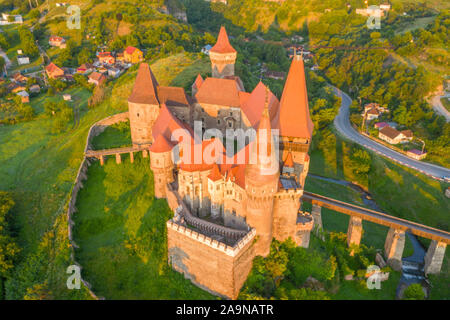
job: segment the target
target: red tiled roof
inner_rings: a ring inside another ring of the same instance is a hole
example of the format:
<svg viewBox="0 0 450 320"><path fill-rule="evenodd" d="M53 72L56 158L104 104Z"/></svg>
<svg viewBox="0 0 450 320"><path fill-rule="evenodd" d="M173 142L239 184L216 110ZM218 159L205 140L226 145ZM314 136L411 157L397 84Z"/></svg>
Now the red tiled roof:
<svg viewBox="0 0 450 320"><path fill-rule="evenodd" d="M288 152L287 156L284 162L284 166L287 167L294 167L294 163L292 153L290 152Z"/></svg>
<svg viewBox="0 0 450 320"><path fill-rule="evenodd" d="M220 172L219 168L217 164L214 164L211 172L208 176L209 179L213 181L221 180L222 176Z"/></svg>
<svg viewBox="0 0 450 320"><path fill-rule="evenodd" d="M102 73L96 72L94 72L89 75L89 79L96 81L101 81L106 79L106 78Z"/></svg>
<svg viewBox="0 0 450 320"><path fill-rule="evenodd" d="M234 80L214 78L207 78L203 83L195 96L199 103L214 104L222 106L236 107L240 107L239 88L239 84Z"/></svg>
<svg viewBox="0 0 450 320"><path fill-rule="evenodd" d="M368 111L367 110L367 114L379 115L380 113L377 109L373 108L371 109Z"/></svg>
<svg viewBox="0 0 450 320"><path fill-rule="evenodd" d="M404 136L409 138L412 137L413 137L413 132L410 130L405 130L401 131L401 132Z"/></svg>
<svg viewBox="0 0 450 320"><path fill-rule="evenodd" d="M160 103L164 103L168 106L189 106L189 104L184 88L180 87L168 87L160 86L157 88L158 98L158 99Z"/></svg>
<svg viewBox="0 0 450 320"><path fill-rule="evenodd" d="M62 71L63 73L63 70L56 65L53 62L51 63L47 66L46 65L45 70L49 73L53 73L57 71Z"/></svg>
<svg viewBox="0 0 450 320"><path fill-rule="evenodd" d="M131 54L136 50L138 49L132 46L128 46L125 50L125 51L127 54Z"/></svg>
<svg viewBox="0 0 450 320"><path fill-rule="evenodd" d="M203 79L199 73L196 79L195 78L194 85L196 89L197 87L197 90L200 89L201 86L204 80Z"/></svg>
<svg viewBox="0 0 450 320"><path fill-rule="evenodd" d="M133 90L128 100L128 101L133 103L148 104L158 105L159 102L156 95L158 84L148 64L146 63L141 63L140 67L139 67Z"/></svg>
<svg viewBox="0 0 450 320"><path fill-rule="evenodd" d="M51 36L49 40L49 41L56 42L60 42L64 41L64 38L63 38L59 36Z"/></svg>
<svg viewBox="0 0 450 320"><path fill-rule="evenodd" d="M173 146L174 145L170 142L161 134L156 138L154 142L149 149L151 152L158 153L162 153L167 152L172 150Z"/></svg>
<svg viewBox="0 0 450 320"><path fill-rule="evenodd" d="M267 89L269 96L269 109L270 119L273 119L278 111L279 107L279 102L275 95L260 81L258 84L246 100L241 106L241 108L254 128L259 124L264 107L266 96Z"/></svg>
<svg viewBox="0 0 450 320"><path fill-rule="evenodd" d="M173 141L172 141L171 137L173 132L178 129L186 130L190 142L193 136L193 130L185 124L183 123L177 118L172 114L165 104L161 104L160 112L152 128L152 134L155 140L160 135L164 135L167 141L171 141L174 145L178 143ZM184 141L177 141L182 142Z"/></svg>
<svg viewBox="0 0 450 320"><path fill-rule="evenodd" d="M400 133L400 132L393 128L389 126L385 126L378 132L392 139L395 139Z"/></svg>
<svg viewBox="0 0 450 320"><path fill-rule="evenodd" d="M109 52L99 52L98 55L99 58L112 57L111 53Z"/></svg>
<svg viewBox="0 0 450 320"><path fill-rule="evenodd" d="M221 53L233 53L237 51L230 45L229 41L225 27L222 26L220 30L216 44L210 49L210 52Z"/></svg>
<svg viewBox="0 0 450 320"><path fill-rule="evenodd" d="M305 138L307 139L311 139L314 126L310 117L307 92L304 65L303 60L301 56L294 56L287 78L284 88L280 104L279 120L280 132L281 136Z"/></svg>

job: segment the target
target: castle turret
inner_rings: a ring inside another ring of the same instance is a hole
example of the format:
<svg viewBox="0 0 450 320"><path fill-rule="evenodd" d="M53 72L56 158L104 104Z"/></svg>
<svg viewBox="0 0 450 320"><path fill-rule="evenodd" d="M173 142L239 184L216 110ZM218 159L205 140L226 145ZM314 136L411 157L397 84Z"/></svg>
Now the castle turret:
<svg viewBox="0 0 450 320"><path fill-rule="evenodd" d="M133 146L148 147L153 142L152 129L153 125L159 114L159 102L157 96L157 90L158 84L148 64L141 62L133 89L128 101L131 135Z"/></svg>
<svg viewBox="0 0 450 320"><path fill-rule="evenodd" d="M174 181L173 172L174 166L171 153L172 153L173 146L161 133L155 140L155 141L150 148L150 166L154 176L154 182L155 198L166 198L166 185Z"/></svg>
<svg viewBox="0 0 450 320"><path fill-rule="evenodd" d="M277 192L279 175L279 164L276 155L275 146L271 130L268 107L268 96L266 91L266 100L264 110L258 127L256 140L251 142L250 151L250 162L245 169L245 186L247 197L247 222L251 227L255 228L259 239L255 245L256 255L267 256L270 251L270 246L272 239L272 230L273 212L274 196Z"/></svg>
<svg viewBox="0 0 450 320"><path fill-rule="evenodd" d="M212 77L217 78L223 78L229 76L234 76L235 68L235 63L237 55L236 50L232 47L230 43L226 32L225 27L222 26L219 33L217 42L210 50L209 54L212 66Z"/></svg>
<svg viewBox="0 0 450 320"><path fill-rule="evenodd" d="M312 136L313 128L314 127L310 116L309 109L306 83L304 65L302 56L294 55L284 88L280 104L279 118L280 134L280 147L283 151L283 160L287 157L288 152L291 151L293 156L293 161L297 164L303 165L308 151Z"/></svg>
<svg viewBox="0 0 450 320"><path fill-rule="evenodd" d="M219 218L221 214L221 208L223 203L224 183L223 177L220 173L218 165L214 164L213 168L208 176L208 186L211 199L211 218Z"/></svg>

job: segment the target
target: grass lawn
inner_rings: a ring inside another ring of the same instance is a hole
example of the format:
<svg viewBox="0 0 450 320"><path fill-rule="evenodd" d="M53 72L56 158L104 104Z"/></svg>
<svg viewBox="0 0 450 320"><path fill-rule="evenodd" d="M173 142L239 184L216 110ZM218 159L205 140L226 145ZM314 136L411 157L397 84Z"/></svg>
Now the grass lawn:
<svg viewBox="0 0 450 320"><path fill-rule="evenodd" d="M122 164L117 165L113 158L108 159L102 168L97 162L90 167L88 174L89 178L79 195L77 204L78 212L75 219L75 240L80 247L76 254L78 260L83 266L84 277L93 285L94 292L109 299L209 299L214 297L195 286L182 275L172 270L167 263L167 239L165 222L173 215L165 199L159 200L154 199L153 175L150 169L148 158L142 158L140 154L131 165L127 155Z"/></svg>
<svg viewBox="0 0 450 320"><path fill-rule="evenodd" d="M117 148L129 146L132 144L131 137L130 126L129 122L125 122L121 123L115 124L106 128L104 132L97 136L93 139L92 144L94 150L99 150L113 148Z"/></svg>

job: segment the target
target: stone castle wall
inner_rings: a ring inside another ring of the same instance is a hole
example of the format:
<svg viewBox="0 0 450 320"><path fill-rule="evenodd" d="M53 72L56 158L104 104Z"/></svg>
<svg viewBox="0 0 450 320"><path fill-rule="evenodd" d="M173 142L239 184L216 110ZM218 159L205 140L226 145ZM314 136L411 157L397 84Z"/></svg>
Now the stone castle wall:
<svg viewBox="0 0 450 320"><path fill-rule="evenodd" d="M195 284L210 293L230 299L236 299L240 290L252 268L252 263L255 256L253 244L256 233L255 229L253 229L233 247L227 245L223 243L174 222L171 220L167 222L168 240L168 254L169 262L175 270L182 273Z"/></svg>

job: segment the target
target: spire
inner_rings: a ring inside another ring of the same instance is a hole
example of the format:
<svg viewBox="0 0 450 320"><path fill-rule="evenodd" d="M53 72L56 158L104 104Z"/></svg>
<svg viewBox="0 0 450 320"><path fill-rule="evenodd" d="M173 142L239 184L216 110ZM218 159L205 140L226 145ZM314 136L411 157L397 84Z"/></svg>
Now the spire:
<svg viewBox="0 0 450 320"><path fill-rule="evenodd" d="M284 88L280 104L280 115L279 119L280 129L280 135L287 137L298 137L300 138L311 139L313 130L313 125L309 111L307 91L304 67L303 58L299 55L295 54L292 61L291 65Z"/></svg>
<svg viewBox="0 0 450 320"><path fill-rule="evenodd" d="M210 52L219 53L235 53L236 51L231 45L229 42L228 36L226 30L224 26L221 26L217 41L215 45L210 49Z"/></svg>
<svg viewBox="0 0 450 320"><path fill-rule="evenodd" d="M269 102L270 92L267 87L265 93L265 98L264 107L259 124L257 129L256 138L254 142L254 147L252 148L253 155L257 157L256 160L256 165L259 169L262 174L273 174L274 166L279 163L276 159L274 144L269 114ZM271 173L264 173L263 171L269 172L269 169Z"/></svg>
<svg viewBox="0 0 450 320"><path fill-rule="evenodd" d="M199 73L194 83L194 84L198 90L199 89L200 89L201 86L204 80L203 79L201 75Z"/></svg>
<svg viewBox="0 0 450 320"><path fill-rule="evenodd" d="M292 167L292 168L294 167L294 163L292 153L289 151L286 158L284 162L284 167Z"/></svg>
<svg viewBox="0 0 450 320"><path fill-rule="evenodd" d="M211 172L208 176L209 179L214 182L219 180L222 179L222 176L220 172L219 168L217 164L214 164Z"/></svg>
<svg viewBox="0 0 450 320"><path fill-rule="evenodd" d="M147 63L141 63L138 70L137 75L133 89L132 93L127 101L134 103L159 105L156 92L157 92L158 83L149 66Z"/></svg>

